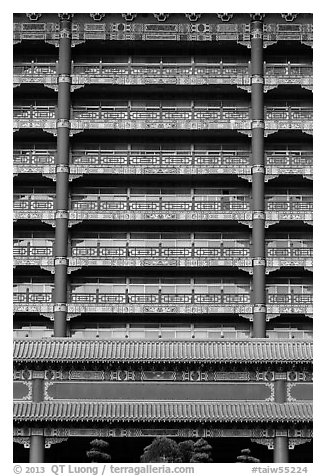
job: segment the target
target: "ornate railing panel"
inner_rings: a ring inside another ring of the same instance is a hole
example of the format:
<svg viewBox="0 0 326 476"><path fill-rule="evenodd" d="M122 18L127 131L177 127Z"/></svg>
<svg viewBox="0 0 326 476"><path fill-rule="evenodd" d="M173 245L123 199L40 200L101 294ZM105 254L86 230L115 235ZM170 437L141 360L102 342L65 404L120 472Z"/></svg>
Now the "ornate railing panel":
<svg viewBox="0 0 326 476"><path fill-rule="evenodd" d="M106 63L102 62L94 63L72 63L72 82L77 85L102 83L113 84L154 84L158 83L185 84L250 84L250 63L226 63L222 61L218 63L200 63L196 62L182 63L166 63L160 62L148 64L144 63ZM282 84L312 84L312 65L303 63L268 63L264 63L265 84L277 85ZM48 83L55 84L57 80L57 63L51 62L45 63L33 62L15 63L13 69L14 83Z"/></svg>
<svg viewBox="0 0 326 476"><path fill-rule="evenodd" d="M84 246L72 247L72 256L69 261L71 266L136 266L226 266L251 266L250 252L249 243L247 246L230 248L231 247L196 247L195 245L191 247L167 247L163 245L159 246L132 246L124 247L102 246Z"/></svg>
<svg viewBox="0 0 326 476"><path fill-rule="evenodd" d="M249 107L222 106L218 107L207 106L203 107L154 107L141 108L134 106L129 107L123 106L77 106L72 110L71 131L80 132L86 129L220 129L243 130L249 134L251 130L251 112ZM272 132L281 129L295 129L312 131L312 108L299 106L295 107L282 106L278 107L265 107L265 129ZM14 106L14 129L27 128L41 128L56 133L56 106Z"/></svg>
<svg viewBox="0 0 326 476"><path fill-rule="evenodd" d="M234 313L248 315L252 314L251 297L249 293L239 293L235 294L223 293L216 294L180 293L175 294L169 293L149 293L145 294L139 293L102 293L98 292L86 293L80 293L72 292L70 296L68 307L69 312L78 314L88 312L123 313L187 313L191 314L204 313ZM267 294L267 307L268 313L277 315L287 313L312 314L312 294L291 294ZM48 292L14 292L14 312L41 312L48 313L53 311L52 293Z"/></svg>
<svg viewBox="0 0 326 476"><path fill-rule="evenodd" d="M71 199L69 216L70 220L104 220L108 219L117 220L152 220L163 219L190 220L194 219L203 220L251 220L251 201L248 195L214 195L178 196L147 196L142 199L133 196L81 195L73 195ZM269 222L277 222L281 220L300 220L311 222L313 202L310 196L302 197L278 196L266 197L266 217ZM39 195L20 194L14 196L14 219L53 219L55 207L55 194Z"/></svg>
<svg viewBox="0 0 326 476"><path fill-rule="evenodd" d="M54 266L54 241L52 245L34 245L24 240L24 244L20 243L15 243L13 249L13 258L14 266L20 265L23 266Z"/></svg>
<svg viewBox="0 0 326 476"><path fill-rule="evenodd" d="M33 84L37 84L52 85L54 88L57 84L57 63L44 63L31 61L33 62L29 62L19 63L14 64L13 73L13 82L14 86L26 83Z"/></svg>
<svg viewBox="0 0 326 476"><path fill-rule="evenodd" d="M101 61L96 63L72 63L72 88L83 86L87 84L112 84L127 85L160 84L193 85L234 84L241 87L249 88L251 84L251 63L226 63L222 61L218 63L200 63L196 62L180 63L170 63L160 62L148 64L144 63L106 63ZM265 85L269 87L276 87L282 84L297 84L312 89L312 65L303 63L268 63L264 62ZM53 62L45 63L33 62L21 62L14 64L13 73L14 86L24 83L37 83L57 87L57 64Z"/></svg>
<svg viewBox="0 0 326 476"><path fill-rule="evenodd" d="M265 201L266 219L271 222L277 222L281 220L301 220L305 222L311 223L313 219L313 205L312 196L276 196L266 197Z"/></svg>
<svg viewBox="0 0 326 476"><path fill-rule="evenodd" d="M269 179L281 175L295 174L302 175L308 178L312 178L313 170L313 155L312 150L265 150L265 165L266 175Z"/></svg>
<svg viewBox="0 0 326 476"><path fill-rule="evenodd" d="M265 88L270 89L277 86L281 85L285 85L298 84L301 86L311 90L313 85L313 69L311 64L297 63L264 63L264 82Z"/></svg>
<svg viewBox="0 0 326 476"><path fill-rule="evenodd" d="M196 175L217 174L235 174L250 178L251 172L251 152L247 150L233 150L225 149L204 151L187 149L183 150L147 150L81 149L72 151L70 162L70 173L72 177L84 174L178 174L183 175L192 174ZM266 177L271 178L287 174L299 174L312 179L313 159L311 150L285 150L267 150L265 153ZM47 176L55 176L55 161L56 151L52 149L29 149L15 149L13 159L14 173L41 173Z"/></svg>
<svg viewBox="0 0 326 476"><path fill-rule="evenodd" d="M313 127L313 112L311 107L307 106L269 106L265 108L265 129L272 131L276 131L282 129L296 129L306 131L311 131Z"/></svg>
<svg viewBox="0 0 326 476"><path fill-rule="evenodd" d="M116 266L120 267L147 266L165 266L191 267L202 266L206 267L215 266L230 266L247 267L249 272L252 266L251 252L249 241L245 240L241 244L237 241L233 247L223 245L207 246L198 245L194 242L188 246L168 246L163 243L152 245L131 245L127 244L118 246L107 244L88 245L86 239L83 244L76 245L72 243L69 267L98 266ZM296 267L302 266L308 269L312 269L313 250L310 242L303 241L301 247L297 242L294 246L291 241L284 240L283 247L277 246L275 240L266 244L267 267L276 269L286 266ZM49 244L35 244L24 239L22 243L16 242L13 249L14 259L14 265L39 266L54 266L54 242Z"/></svg>
<svg viewBox="0 0 326 476"><path fill-rule="evenodd" d="M40 173L45 175L48 174L55 174L55 161L56 153L55 149L15 149L13 155L13 166L14 174L27 173Z"/></svg>
<svg viewBox="0 0 326 476"><path fill-rule="evenodd" d="M87 196L73 197L71 201L71 208L70 217L75 220L86 219L107 219L148 220L165 219L190 220L194 219L203 220L225 219L226 220L246 220L251 218L249 197L244 195L224 196L198 196L192 198L189 196L148 196L141 199L140 197L118 198L114 200L110 197L106 197L102 196Z"/></svg>
<svg viewBox="0 0 326 476"><path fill-rule="evenodd" d="M14 194L14 219L54 219L55 209L55 194L36 194L32 195L26 194Z"/></svg>
<svg viewBox="0 0 326 476"><path fill-rule="evenodd" d="M152 151L124 150L81 150L72 152L70 171L75 174L94 173L127 174L192 174L196 175L203 174L230 174L251 175L250 160L250 151L240 150L193 151L188 150Z"/></svg>

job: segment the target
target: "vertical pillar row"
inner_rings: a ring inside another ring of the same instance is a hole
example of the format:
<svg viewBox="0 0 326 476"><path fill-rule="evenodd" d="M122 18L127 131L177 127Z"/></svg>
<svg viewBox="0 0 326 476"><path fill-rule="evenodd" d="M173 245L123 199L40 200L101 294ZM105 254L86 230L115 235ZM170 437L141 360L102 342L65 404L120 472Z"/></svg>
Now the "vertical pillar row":
<svg viewBox="0 0 326 476"><path fill-rule="evenodd" d="M69 177L69 145L70 123L70 95L71 73L71 19L60 19L59 59L58 68L58 92L57 125L57 148L56 171L56 210L55 221L56 225L55 230L55 286L54 309L54 337L66 337L67 307L67 270L68 260L67 255L68 243Z"/></svg>
<svg viewBox="0 0 326 476"><path fill-rule="evenodd" d="M253 280L253 337L258 338L262 338L266 337L266 315L265 280L265 216L264 193L264 178L265 174L264 163L264 81L263 58L263 26L262 21L252 21L251 26L251 99L252 121L252 209L253 213L252 240Z"/></svg>

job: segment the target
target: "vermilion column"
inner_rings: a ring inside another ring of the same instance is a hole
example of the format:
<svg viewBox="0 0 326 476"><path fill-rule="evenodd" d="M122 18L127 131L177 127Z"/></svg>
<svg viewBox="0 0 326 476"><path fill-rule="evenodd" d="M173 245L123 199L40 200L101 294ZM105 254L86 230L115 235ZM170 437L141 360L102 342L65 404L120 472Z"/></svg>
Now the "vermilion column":
<svg viewBox="0 0 326 476"><path fill-rule="evenodd" d="M44 463L45 439L43 435L44 434L32 434L30 437L30 444L29 459L29 463Z"/></svg>
<svg viewBox="0 0 326 476"><path fill-rule="evenodd" d="M253 216L252 239L253 277L253 337L260 338L266 337L266 313L265 290L265 232L264 177L265 173L264 164L264 115L263 42L263 26L262 21L251 21L251 84L252 134L252 204Z"/></svg>
<svg viewBox="0 0 326 476"><path fill-rule="evenodd" d="M274 439L273 463L288 463L289 461L288 435L286 429L281 430L277 430ZM275 403L285 403L287 400L287 387L286 374L281 373L277 374L276 372L275 377L274 387L275 393Z"/></svg>
<svg viewBox="0 0 326 476"><path fill-rule="evenodd" d="M286 436L275 436L274 441L274 445L273 462L276 463L288 463L289 461L288 439L288 437Z"/></svg>
<svg viewBox="0 0 326 476"><path fill-rule="evenodd" d="M61 16L60 25L59 56L58 73L58 105L57 128L57 151L56 174L56 205L55 254L55 285L54 318L54 337L66 337L67 299L67 257L68 235L68 211L69 207L68 203L69 193L69 144L70 122L70 93L71 71L71 22L67 14L64 19Z"/></svg>

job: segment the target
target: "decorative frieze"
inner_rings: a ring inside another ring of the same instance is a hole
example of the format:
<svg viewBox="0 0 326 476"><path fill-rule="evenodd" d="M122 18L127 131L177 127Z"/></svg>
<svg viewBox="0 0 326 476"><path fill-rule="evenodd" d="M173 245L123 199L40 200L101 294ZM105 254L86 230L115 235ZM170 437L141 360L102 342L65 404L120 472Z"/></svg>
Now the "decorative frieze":
<svg viewBox="0 0 326 476"><path fill-rule="evenodd" d="M90 426L53 426L47 425L44 429L44 434L46 438L68 438L83 437L92 438L96 437L100 438L121 437L154 437L159 436L187 438L251 438L253 442L272 445L275 429L262 427L246 427L243 422L240 427L233 428L214 427L213 424L196 426L176 425L172 427L170 422L168 426L152 427L143 426L139 424L136 426L125 428L122 425L118 426L109 425L92 427ZM13 430L15 442L23 443L25 442L29 444L29 437L32 430L28 427L19 427L15 426ZM311 430L307 428L303 430L298 430L310 435L311 439ZM302 436L297 438L301 440Z"/></svg>
<svg viewBox="0 0 326 476"><path fill-rule="evenodd" d="M95 23L83 23L73 22L73 45L88 40L100 39L137 41L142 40L207 41L235 41L250 47L250 23L223 24L233 14L219 14L223 23L202 23L191 21L187 23L167 23L165 16L161 13L155 23L137 23L135 13L121 14L125 22L110 22L101 24ZM264 23L264 47L282 40L299 41L312 47L312 24L302 24L298 23L292 24L291 20L295 14L284 14L287 15L283 24ZM41 23L32 21L31 23L14 23L14 42L19 42L23 40L41 40L58 45L59 29L59 23ZM252 21L261 21L264 14L253 14ZM102 31L95 27L103 26ZM67 19L69 14L65 14ZM255 34L255 29L251 34Z"/></svg>

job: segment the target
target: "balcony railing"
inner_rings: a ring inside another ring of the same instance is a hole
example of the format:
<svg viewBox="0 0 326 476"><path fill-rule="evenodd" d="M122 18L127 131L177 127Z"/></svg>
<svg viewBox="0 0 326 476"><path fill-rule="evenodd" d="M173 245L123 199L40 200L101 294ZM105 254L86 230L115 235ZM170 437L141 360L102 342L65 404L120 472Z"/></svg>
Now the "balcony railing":
<svg viewBox="0 0 326 476"><path fill-rule="evenodd" d="M85 312L126 313L184 313L196 314L201 313L237 313L248 317L252 314L253 308L250 293L187 293L134 293L125 291L125 293L104 293L98 292L82 293L72 292L69 296L68 312L80 314ZM276 315L287 313L312 314L312 293L301 294L289 293L287 294L267 294L267 312ZM49 292L14 292L14 312L35 312L46 313L53 312L53 294Z"/></svg>
<svg viewBox="0 0 326 476"><path fill-rule="evenodd" d="M71 129L80 132L86 129L219 129L244 130L250 133L251 129L251 108L244 106L229 106L222 104L214 106L179 106L169 107L164 105L143 107L134 105L118 106L101 105L87 106L75 106L71 113ZM265 110L265 129L275 131L279 129L301 129L309 132L312 128L312 108L307 106L267 106ZM39 128L56 130L56 106L14 106L14 129L25 128Z"/></svg>
<svg viewBox="0 0 326 476"><path fill-rule="evenodd" d="M224 149L203 151L187 149L181 150L147 150L81 149L72 151L70 159L70 171L71 177L87 174L151 174L178 174L183 175L192 174L196 175L205 174L236 174L249 179L251 175L251 152L247 150L234 150ZM265 160L266 176L273 177L285 174L294 174L312 177L313 158L311 150L288 150L265 150ZM40 173L55 178L55 165L56 149L15 149L13 157L14 174L27 173Z"/></svg>
<svg viewBox="0 0 326 476"><path fill-rule="evenodd" d="M72 85L77 87L87 84L119 84L123 85L146 84L167 84L184 85L191 84L195 85L208 84L235 84L239 86L251 86L251 62L235 63L230 62L208 63L192 61L185 63L168 63L164 62L148 63L125 62L119 63L106 63L101 61L96 63L78 63L72 62L71 72L72 76ZM312 86L312 65L305 63L268 63L264 62L265 85L276 86L283 84L299 84L303 86ZM14 77L14 84L31 83L38 83L52 85L57 85L57 63L51 62L44 63L31 61L15 63L13 71Z"/></svg>
<svg viewBox="0 0 326 476"><path fill-rule="evenodd" d="M72 243L69 265L73 267L94 266L117 266L122 267L127 266L190 266L230 266L247 267L249 271L252 267L251 250L249 240L237 240L232 247L222 243L218 246L215 241L211 246L204 246L193 242L187 246L168 246L162 242L154 245L148 244L131 245L127 243L123 245L106 244L88 245L86 239L82 245ZM313 251L311 241L302 240L302 242L293 244L290 240L276 240L266 243L266 253L267 263L269 267L297 266L312 267ZM13 248L15 265L54 266L54 241L50 244L35 244L24 239L22 243L16 242Z"/></svg>
<svg viewBox="0 0 326 476"><path fill-rule="evenodd" d="M72 195L70 202L70 209L69 216L71 220L100 220L105 219L128 220L155 220L159 219L188 220L196 219L201 220L251 220L251 201L248 195L196 195L192 197L188 195L169 195L155 196L149 195L141 198L137 196L90 195ZM313 204L311 196L272 195L265 198L266 219L272 222L283 220L295 220L312 221L312 210ZM14 219L54 219L55 205L55 194L39 195L19 194L14 196Z"/></svg>
<svg viewBox="0 0 326 476"><path fill-rule="evenodd" d="M265 150L265 168L267 176L274 177L281 175L294 174L301 175L311 178L313 173L313 155L312 150Z"/></svg>
<svg viewBox="0 0 326 476"><path fill-rule="evenodd" d="M189 150L173 150L155 151L148 150L144 151L138 150L87 150L73 151L71 159L71 173L101 173L124 174L167 174L171 173L176 174L212 174L217 173L249 175L251 173L250 164L250 150L221 150L199 151L193 151Z"/></svg>

